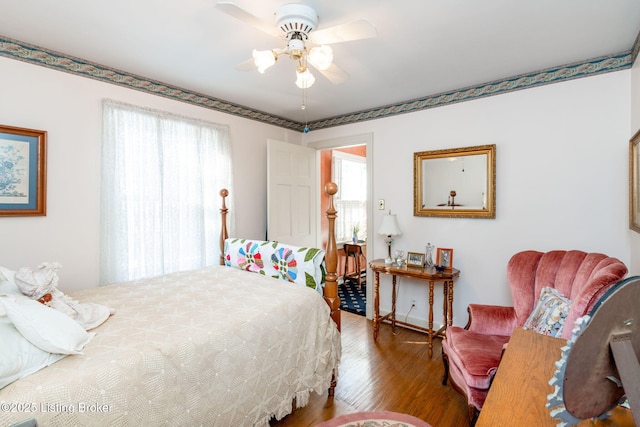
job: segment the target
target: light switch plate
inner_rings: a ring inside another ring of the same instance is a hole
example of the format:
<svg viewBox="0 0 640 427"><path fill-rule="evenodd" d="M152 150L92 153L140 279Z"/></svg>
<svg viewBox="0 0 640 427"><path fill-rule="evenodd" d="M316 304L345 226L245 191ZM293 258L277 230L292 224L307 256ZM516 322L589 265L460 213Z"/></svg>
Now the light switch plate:
<svg viewBox="0 0 640 427"><path fill-rule="evenodd" d="M385 208L385 203L384 199L380 199L378 202L378 209L380 210L384 210Z"/></svg>

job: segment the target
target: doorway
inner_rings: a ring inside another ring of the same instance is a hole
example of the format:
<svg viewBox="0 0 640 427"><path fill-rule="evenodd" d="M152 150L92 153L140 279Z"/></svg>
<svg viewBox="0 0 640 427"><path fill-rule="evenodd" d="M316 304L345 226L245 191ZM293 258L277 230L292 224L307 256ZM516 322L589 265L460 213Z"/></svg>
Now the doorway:
<svg viewBox="0 0 640 427"><path fill-rule="evenodd" d="M366 259L367 189L366 146L362 145L339 147L321 151L321 172L323 176L330 176L332 181L338 185L338 191L334 197L335 208L338 213L335 223L335 233L338 252L338 289L341 302L341 310L364 316L366 315L366 292L367 284L366 279L367 263Z"/></svg>
<svg viewBox="0 0 640 427"><path fill-rule="evenodd" d="M372 306L366 302L372 300L372 277L369 278L367 259L372 259L373 248L366 246L371 237L372 217L372 134L363 134L354 136L310 143L308 147L318 150L320 184L321 188L321 198L319 216L319 241L325 247L328 224L325 215L329 201L324 191L324 184L331 181L338 183L338 193L334 199L338 217L336 221L336 241L338 252L338 268L337 268L339 291L348 293L352 291L356 293L355 298L359 298L360 313L372 318ZM362 249L362 255L359 259L360 269L362 273L359 290L356 278L355 271L357 264L354 257L348 258L344 251L344 243L353 244L355 227L357 244ZM345 266L347 274L351 279L344 280ZM343 301L347 299L347 295L340 295Z"/></svg>

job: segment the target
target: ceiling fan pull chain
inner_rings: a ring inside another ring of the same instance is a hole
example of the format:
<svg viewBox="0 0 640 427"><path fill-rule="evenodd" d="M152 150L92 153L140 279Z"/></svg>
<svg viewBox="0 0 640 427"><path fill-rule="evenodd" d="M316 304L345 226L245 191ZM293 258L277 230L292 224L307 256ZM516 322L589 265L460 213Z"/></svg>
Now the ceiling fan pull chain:
<svg viewBox="0 0 640 427"><path fill-rule="evenodd" d="M306 110L307 92L306 94L307 90L306 87L303 87L302 90L302 99L301 110ZM306 114L305 115L306 117Z"/></svg>

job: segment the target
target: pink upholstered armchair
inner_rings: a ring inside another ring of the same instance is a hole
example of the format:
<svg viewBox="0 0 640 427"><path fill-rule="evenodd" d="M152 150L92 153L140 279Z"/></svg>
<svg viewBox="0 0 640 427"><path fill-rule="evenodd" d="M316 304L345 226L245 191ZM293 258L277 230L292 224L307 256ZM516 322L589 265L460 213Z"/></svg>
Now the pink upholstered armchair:
<svg viewBox="0 0 640 427"><path fill-rule="evenodd" d="M534 251L525 251L512 256L507 267L507 277L512 295L513 307L471 304L468 308L469 320L465 328L450 326L442 343L442 354L445 370L442 384L446 385L448 378L453 388L467 397L471 425L473 426L485 399L501 358L503 349L515 328L523 327L537 304L542 290L547 287L553 288L570 300L565 307L564 326L556 332L563 338L569 338L576 319L588 313L601 296L628 273L626 266L619 260L602 254L577 251L553 251L545 253Z"/></svg>

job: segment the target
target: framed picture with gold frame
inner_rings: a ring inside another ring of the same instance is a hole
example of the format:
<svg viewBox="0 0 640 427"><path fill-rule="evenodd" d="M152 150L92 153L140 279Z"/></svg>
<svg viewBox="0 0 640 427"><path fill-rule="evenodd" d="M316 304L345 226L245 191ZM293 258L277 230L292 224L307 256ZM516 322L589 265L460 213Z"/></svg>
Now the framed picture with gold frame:
<svg viewBox="0 0 640 427"><path fill-rule="evenodd" d="M47 132L45 131L6 126L0 125L0 216L46 216L46 148Z"/></svg>
<svg viewBox="0 0 640 427"><path fill-rule="evenodd" d="M443 267L447 270L452 270L453 266L453 249L449 248L438 248L436 258L436 265Z"/></svg>
<svg viewBox="0 0 640 427"><path fill-rule="evenodd" d="M629 143L629 227L630 229L640 233L640 189L639 185L640 181L640 131L639 129L631 139Z"/></svg>
<svg viewBox="0 0 640 427"><path fill-rule="evenodd" d="M421 253L412 252L408 252L407 255L407 266L412 267L418 267L422 268L424 264L424 261L425 255Z"/></svg>

